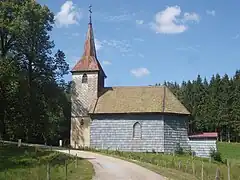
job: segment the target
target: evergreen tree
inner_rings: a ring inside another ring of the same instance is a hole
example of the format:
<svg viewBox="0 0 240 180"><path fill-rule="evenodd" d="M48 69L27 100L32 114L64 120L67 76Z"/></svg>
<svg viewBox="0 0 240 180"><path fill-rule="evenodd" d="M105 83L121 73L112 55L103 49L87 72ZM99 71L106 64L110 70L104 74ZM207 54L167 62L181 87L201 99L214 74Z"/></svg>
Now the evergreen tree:
<svg viewBox="0 0 240 180"><path fill-rule="evenodd" d="M180 85L175 82L164 82L165 85L172 91L191 113L189 120L190 130L189 128L189 133L198 132L210 132L217 131L219 134L219 139L222 141L240 141L240 132L240 73L239 69L231 79L227 74L222 77L218 74L212 76L209 83L206 78L202 79L200 75L197 76L196 80L184 82Z"/></svg>

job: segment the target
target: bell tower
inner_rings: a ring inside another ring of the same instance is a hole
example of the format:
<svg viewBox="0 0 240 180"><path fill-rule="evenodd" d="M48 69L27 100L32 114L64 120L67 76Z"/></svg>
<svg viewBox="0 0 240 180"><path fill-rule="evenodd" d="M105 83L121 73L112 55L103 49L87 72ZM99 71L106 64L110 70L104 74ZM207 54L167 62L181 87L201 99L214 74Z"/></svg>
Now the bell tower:
<svg viewBox="0 0 240 180"><path fill-rule="evenodd" d="M82 146L90 146L90 124L91 120L88 114L91 107L96 101L98 97L100 91L104 86L104 81L106 76L97 58L96 50L95 46L91 14L92 14L91 6L89 6L89 11L90 13L89 18L88 29L85 43L84 47L84 51L82 56L75 66L73 68L71 72L72 74L72 88L71 101L72 105L71 112L71 134L70 132L71 140L71 146L75 148Z"/></svg>

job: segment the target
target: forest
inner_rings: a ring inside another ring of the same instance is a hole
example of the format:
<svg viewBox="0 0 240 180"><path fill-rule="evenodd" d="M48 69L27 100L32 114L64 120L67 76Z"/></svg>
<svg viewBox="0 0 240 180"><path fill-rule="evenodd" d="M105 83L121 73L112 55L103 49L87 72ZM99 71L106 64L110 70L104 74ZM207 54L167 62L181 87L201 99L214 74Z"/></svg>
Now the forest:
<svg viewBox="0 0 240 180"><path fill-rule="evenodd" d="M56 48L50 34L54 26L54 15L47 6L42 6L35 1L31 0L5 0L0 2L0 103L0 139L9 140L15 140L21 138L24 142L56 144L59 139L69 140L71 115L71 104L70 100L71 92L71 82L64 81L64 76L69 73L69 67L64 52ZM224 141L240 141L240 72L238 69L232 78L227 75L221 76L218 74L214 75L209 82L199 75L195 80L184 82L180 84L165 81L164 85L168 86L191 113L189 120L189 129L190 133L209 131L215 131L219 132L219 140Z"/></svg>
<svg viewBox="0 0 240 180"><path fill-rule="evenodd" d="M0 113L0 138L7 140L15 140L19 138L26 142L45 143L56 143L61 138L69 138L70 120L70 101L69 97L70 91L70 84L64 81L64 77L69 71L69 66L66 61L64 52L55 48L54 43L49 36L54 26L54 15L47 6L43 6L32 0L5 0L0 2L0 65L0 100L1 104Z"/></svg>
<svg viewBox="0 0 240 180"><path fill-rule="evenodd" d="M189 133L212 132L218 132L220 141L229 141L239 142L240 138L240 70L236 70L234 77L230 77L226 74L221 77L219 74L213 75L208 82L206 78L202 78L199 74L195 80L182 82L180 85L175 82L163 82L172 91L191 113L191 115L189 118ZM156 84L157 87L162 84Z"/></svg>

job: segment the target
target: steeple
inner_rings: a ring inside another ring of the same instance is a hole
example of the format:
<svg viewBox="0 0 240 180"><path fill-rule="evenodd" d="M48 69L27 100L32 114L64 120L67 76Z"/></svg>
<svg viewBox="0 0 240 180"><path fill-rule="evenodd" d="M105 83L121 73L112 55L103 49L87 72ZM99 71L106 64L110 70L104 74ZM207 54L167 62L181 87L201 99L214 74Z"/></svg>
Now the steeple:
<svg viewBox="0 0 240 180"><path fill-rule="evenodd" d="M92 23L92 19L91 15L92 13L91 6L89 6L89 13L90 11L89 19L87 35L84 47L84 51L82 56L81 58L74 67L73 66L72 72L76 72L93 71L101 71L101 75L102 73L105 78L106 76L97 58L96 50L95 46L93 30Z"/></svg>

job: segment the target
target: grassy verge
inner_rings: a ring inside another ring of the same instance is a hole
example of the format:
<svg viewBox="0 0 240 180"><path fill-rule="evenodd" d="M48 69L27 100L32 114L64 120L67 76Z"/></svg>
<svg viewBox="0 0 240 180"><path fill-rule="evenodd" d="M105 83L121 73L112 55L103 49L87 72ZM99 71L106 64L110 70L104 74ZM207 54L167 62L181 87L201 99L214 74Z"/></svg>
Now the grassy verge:
<svg viewBox="0 0 240 180"><path fill-rule="evenodd" d="M178 170L162 167L148 163L141 162L135 161L135 163L150 170L152 170L152 171L162 175L163 176L168 178L166 179L177 180L197 180L197 178L190 174L182 172ZM134 162L133 160L132 162Z"/></svg>
<svg viewBox="0 0 240 180"><path fill-rule="evenodd" d="M220 179L224 180L228 178L228 172L226 164L213 161L210 163L208 159L206 159L184 155L180 156L175 156L163 154L149 153L125 152L115 151L99 150L101 151L91 150L93 151L107 155L125 159L131 161L149 169L159 173L160 174L171 179L179 180L183 179L188 180L197 179L201 179L202 173L203 168L203 180L211 180L215 179L216 174L216 170L219 169L220 171ZM240 180L240 165L231 163L230 160L231 179L236 180Z"/></svg>
<svg viewBox="0 0 240 180"><path fill-rule="evenodd" d="M165 167L144 162L131 159L121 156L114 154L109 154L110 151L107 152L107 153L103 151L98 151L98 153L105 155L109 155L113 157L128 161L139 165L143 167L159 174L165 177L167 177L167 179L176 180L197 180L197 178L192 175L178 170Z"/></svg>
<svg viewBox="0 0 240 180"><path fill-rule="evenodd" d="M84 180L91 180L94 173L94 171L91 163L86 160L80 158L72 157L68 156L68 155L56 152L43 150L30 147L21 147L19 148L13 145L0 145L0 180L30 180L34 179L39 180L47 180L47 174L49 174L51 180L65 180L66 176L68 180L73 180L77 179Z"/></svg>

